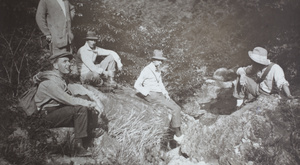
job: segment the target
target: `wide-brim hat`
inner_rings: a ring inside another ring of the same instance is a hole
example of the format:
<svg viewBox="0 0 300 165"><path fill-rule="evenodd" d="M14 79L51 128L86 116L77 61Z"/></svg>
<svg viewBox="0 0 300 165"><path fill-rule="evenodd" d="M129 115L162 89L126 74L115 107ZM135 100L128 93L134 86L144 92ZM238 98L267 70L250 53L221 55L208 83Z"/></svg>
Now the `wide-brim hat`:
<svg viewBox="0 0 300 165"><path fill-rule="evenodd" d="M70 59L74 58L73 57L73 55L69 52L61 52L51 55L49 59L52 60L63 57L68 57Z"/></svg>
<svg viewBox="0 0 300 165"><path fill-rule="evenodd" d="M254 51L248 51L248 54L251 59L255 62L259 64L265 65L269 65L270 64L270 60L267 57L268 53L267 50L261 47L256 47L252 50Z"/></svg>
<svg viewBox="0 0 300 165"><path fill-rule="evenodd" d="M164 57L163 58L163 54L162 50L157 50L156 48L153 52L153 56L152 59L160 60L165 61L168 59Z"/></svg>
<svg viewBox="0 0 300 165"><path fill-rule="evenodd" d="M92 31L88 31L86 36L85 39L88 40L98 40L99 39L97 35L96 36L96 32Z"/></svg>

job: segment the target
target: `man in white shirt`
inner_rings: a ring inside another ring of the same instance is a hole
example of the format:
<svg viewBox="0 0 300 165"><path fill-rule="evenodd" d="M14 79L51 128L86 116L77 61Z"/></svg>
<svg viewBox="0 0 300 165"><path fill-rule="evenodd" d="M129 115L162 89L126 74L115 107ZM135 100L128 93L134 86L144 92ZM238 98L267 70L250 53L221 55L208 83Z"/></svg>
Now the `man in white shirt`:
<svg viewBox="0 0 300 165"><path fill-rule="evenodd" d="M239 77L234 93L234 97L238 98L237 103L237 107L242 106L246 99L251 100L261 94L269 95L272 92L274 84L280 90L282 89L288 98L293 98L290 92L289 88L289 84L285 77L283 70L279 65L272 63L267 58L267 54L268 54L267 50L261 47L255 47L253 51L249 51L248 54L253 64L246 67L240 67L236 72ZM256 81L248 76L254 75L258 78ZM240 85L240 88L237 88L237 85Z"/></svg>
<svg viewBox="0 0 300 165"><path fill-rule="evenodd" d="M109 79L108 80L107 84L112 85L116 85L116 82L114 81L114 77L116 69L116 63L117 65L118 70L122 70L123 65L119 56L117 53L111 50L104 49L96 46L96 41L99 39L94 31L88 31L87 33L85 45L81 47L78 51L77 56L78 57L77 62L79 66L80 76L81 82L84 83L93 85L97 86L102 85L102 82L101 75L105 75L103 76ZM95 64L96 58L99 56L107 56L99 63L101 64Z"/></svg>
<svg viewBox="0 0 300 165"><path fill-rule="evenodd" d="M134 86L137 90L139 92L143 95L146 100L152 103L156 103L167 107L172 110L172 114L171 127L174 128L175 132L174 139L175 140L180 144L182 143L183 135L180 128L181 126L181 117L180 113L181 111L181 107L174 102L170 97L167 91L166 90L161 77L161 70L162 62L166 60L168 60L164 57L163 56L163 52L160 50L154 50L152 60L152 62L144 68L135 83Z"/></svg>

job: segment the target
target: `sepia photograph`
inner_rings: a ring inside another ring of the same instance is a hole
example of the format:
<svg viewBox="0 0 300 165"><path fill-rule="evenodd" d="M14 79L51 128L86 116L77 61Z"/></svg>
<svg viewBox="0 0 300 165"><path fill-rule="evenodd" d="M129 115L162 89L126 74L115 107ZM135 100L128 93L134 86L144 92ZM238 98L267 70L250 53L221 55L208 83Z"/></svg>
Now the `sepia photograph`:
<svg viewBox="0 0 300 165"><path fill-rule="evenodd" d="M300 165L300 0L294 0L1 0L0 9L0 165Z"/></svg>

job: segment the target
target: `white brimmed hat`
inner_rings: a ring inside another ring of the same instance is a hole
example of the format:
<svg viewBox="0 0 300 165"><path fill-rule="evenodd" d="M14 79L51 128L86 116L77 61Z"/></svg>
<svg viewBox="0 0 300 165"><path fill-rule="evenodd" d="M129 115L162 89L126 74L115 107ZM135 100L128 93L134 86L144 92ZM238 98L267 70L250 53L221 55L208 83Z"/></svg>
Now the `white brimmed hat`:
<svg viewBox="0 0 300 165"><path fill-rule="evenodd" d="M164 57L163 58L163 54L162 50L158 50L156 48L153 52L153 56L152 59L161 60L165 61L166 60L168 59Z"/></svg>
<svg viewBox="0 0 300 165"><path fill-rule="evenodd" d="M269 65L270 64L270 60L267 58L267 54L268 54L267 50L261 47L256 47L252 50L254 51L248 51L248 54L251 59L255 62L259 64L265 65Z"/></svg>

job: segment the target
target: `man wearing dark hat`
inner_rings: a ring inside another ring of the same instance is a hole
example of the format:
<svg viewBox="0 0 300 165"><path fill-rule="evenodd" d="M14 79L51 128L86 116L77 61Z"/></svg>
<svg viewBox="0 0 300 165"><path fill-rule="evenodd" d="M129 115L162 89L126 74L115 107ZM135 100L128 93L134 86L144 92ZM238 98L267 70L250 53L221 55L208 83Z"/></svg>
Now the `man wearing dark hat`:
<svg viewBox="0 0 300 165"><path fill-rule="evenodd" d="M160 50L154 50L152 60L152 62L144 68L135 83L134 86L138 92L139 92L143 95L146 100L152 103L156 103L167 107L172 110L172 112L171 127L174 128L175 132L174 139L175 140L180 144L182 143L183 137L184 136L181 131L180 126L181 128L181 117L180 113L181 111L181 107L174 102L170 97L162 81L161 74L162 62L168 60L164 57L163 56L163 52Z"/></svg>
<svg viewBox="0 0 300 165"><path fill-rule="evenodd" d="M85 45L81 47L78 51L77 56L79 57L77 61L78 64L80 68L80 76L81 82L98 86L99 85L101 85L102 80L100 75L104 75L107 79L108 77L108 82L106 82L110 85L116 85L116 82L114 81L114 77L116 69L116 63L117 65L118 70L122 70L123 65L119 56L117 53L111 50L104 49L96 46L96 42L98 38L95 32L91 31L88 31L87 33ZM95 64L95 63L97 56L105 56L105 58L99 63L101 64Z"/></svg>
<svg viewBox="0 0 300 165"><path fill-rule="evenodd" d="M288 98L293 98L290 92L289 88L289 84L285 77L283 70L280 66L274 63L271 63L269 59L266 58L268 54L267 50L261 47L256 47L252 50L247 53L252 61L252 65L245 67L240 67L236 72L239 77L238 79L237 85L241 85L240 86L239 90L234 92L234 97L238 98L237 103L237 107L241 107L244 103L253 99L261 94L268 95L272 93L274 83L279 90L283 89L284 92ZM256 75L257 79L256 81L248 76Z"/></svg>
<svg viewBox="0 0 300 165"><path fill-rule="evenodd" d="M91 154L83 147L82 143L82 139L88 137L88 112L90 108L94 108L100 112L98 113L102 113L103 109L103 105L92 92L86 89L82 85L77 84L71 88L74 90L70 90L70 84L67 84L65 78L70 72L70 60L73 56L69 53L60 53L56 54L53 54L50 59L53 65L53 70L49 71L43 72L37 78L40 82L34 99L35 99L36 104L39 111L49 123L51 128L62 127L74 127L76 156L87 156ZM87 100L74 96L77 95L87 95L92 101Z"/></svg>

